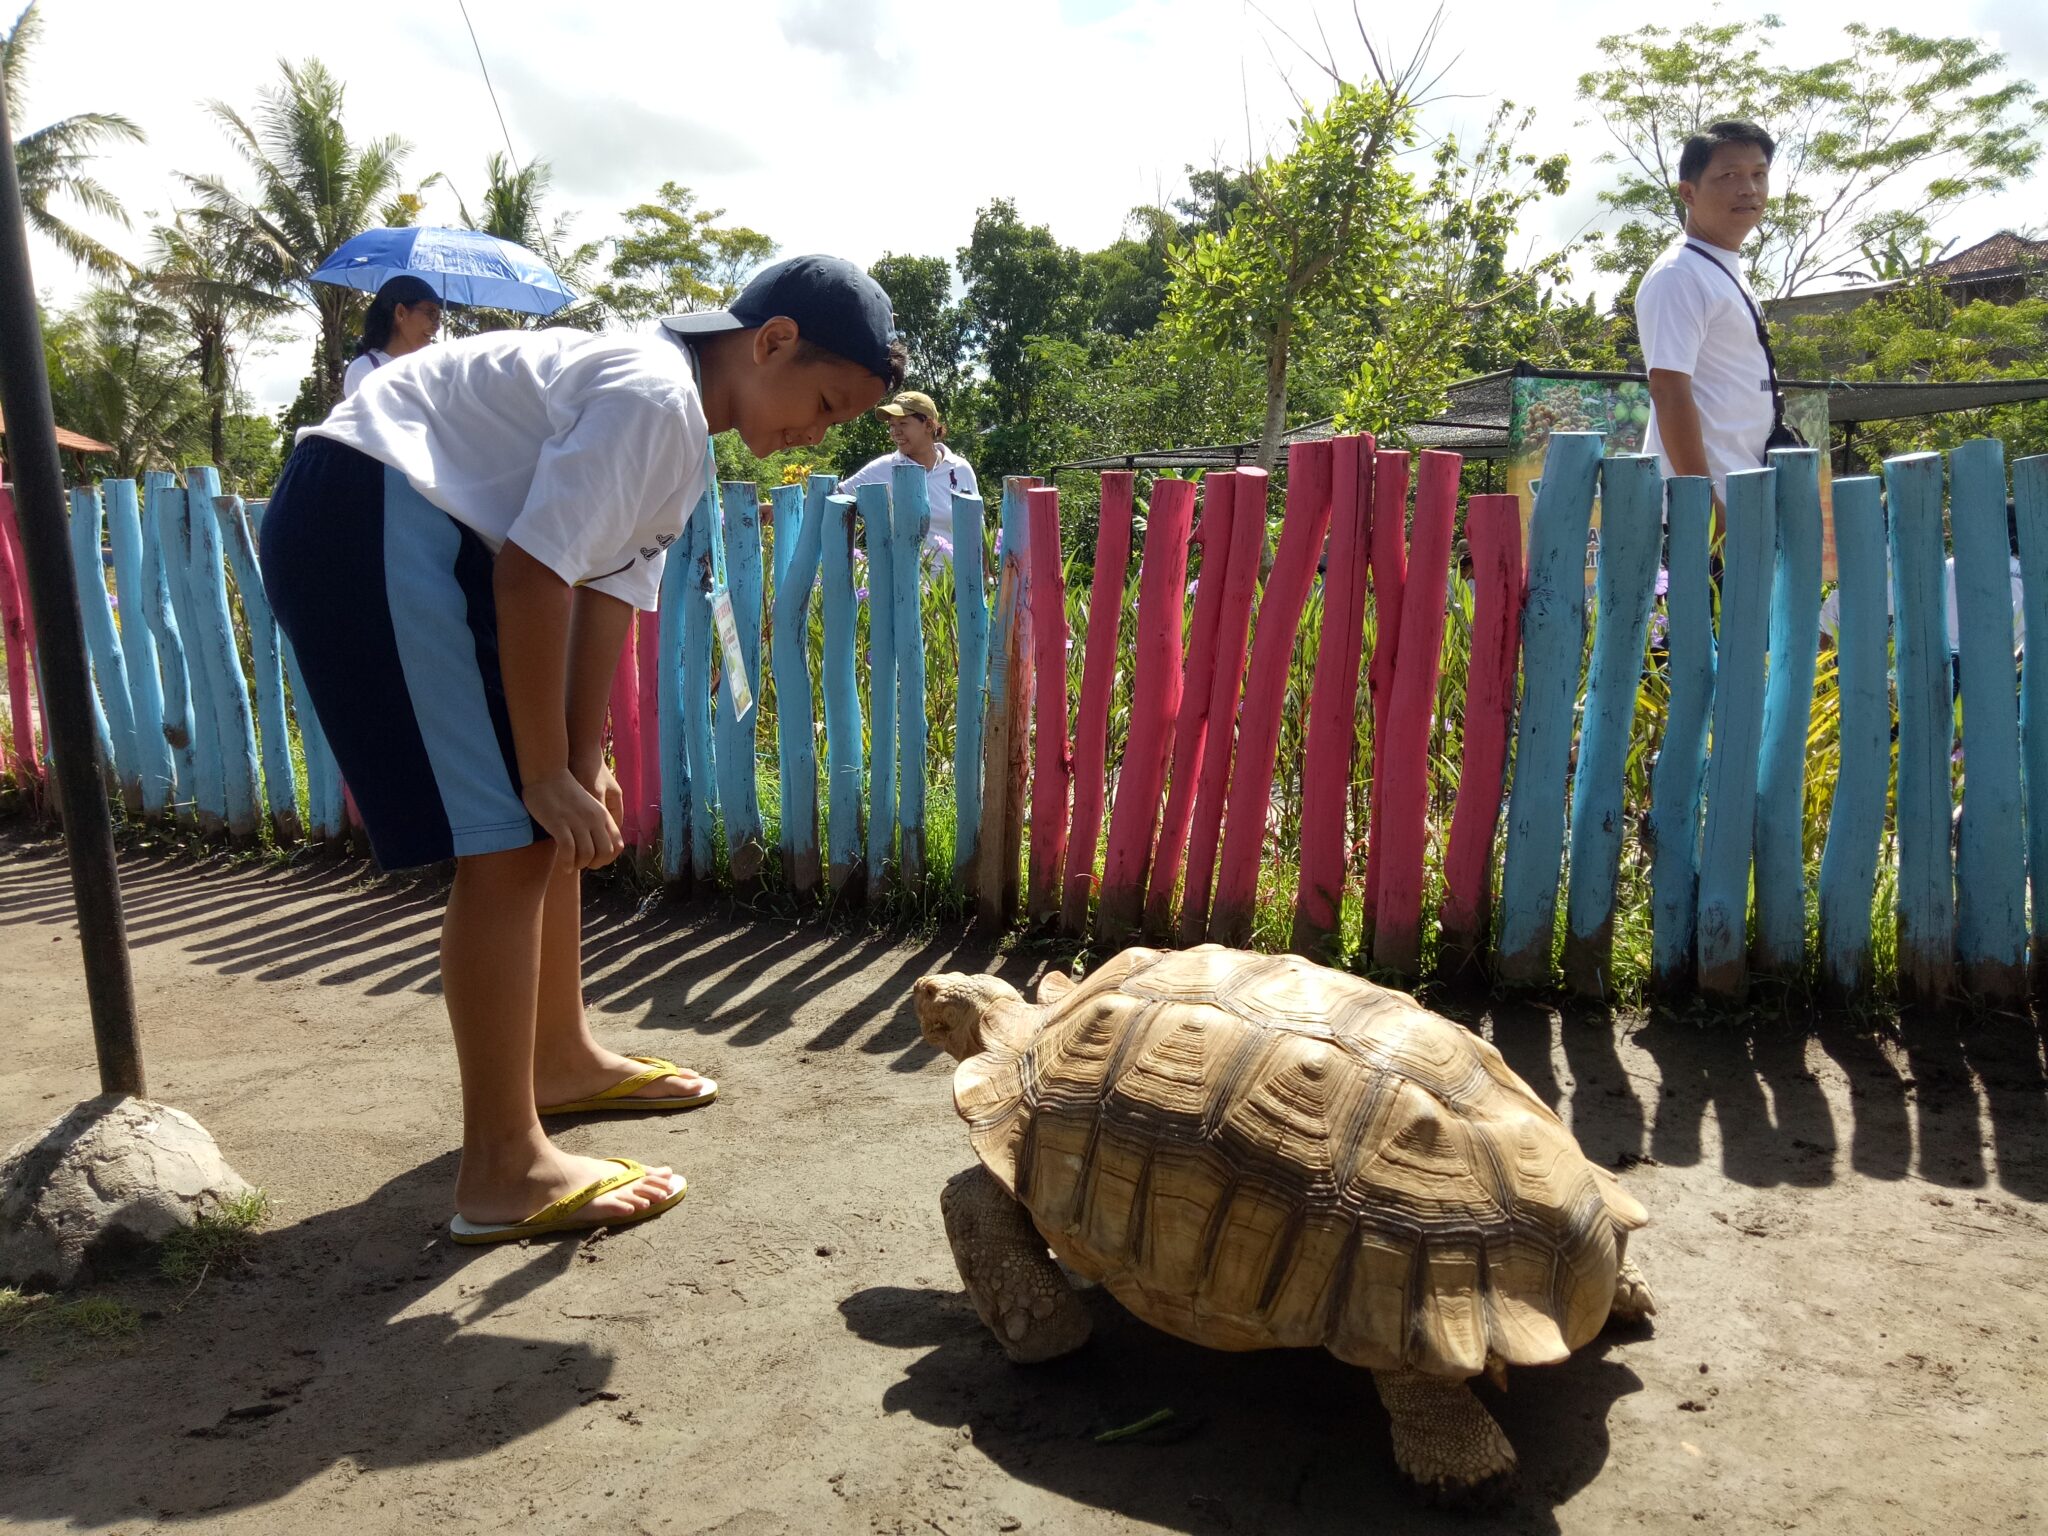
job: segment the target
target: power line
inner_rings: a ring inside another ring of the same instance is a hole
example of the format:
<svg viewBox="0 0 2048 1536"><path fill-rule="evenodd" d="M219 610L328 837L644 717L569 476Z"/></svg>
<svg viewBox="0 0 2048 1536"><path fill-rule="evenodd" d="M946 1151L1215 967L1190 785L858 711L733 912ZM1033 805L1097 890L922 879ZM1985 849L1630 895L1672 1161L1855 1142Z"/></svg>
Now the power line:
<svg viewBox="0 0 2048 1536"><path fill-rule="evenodd" d="M510 163L509 170L516 175L519 168L517 157L490 78L473 25L468 15L465 0L458 0L458 5L470 34L484 80L504 137Z"/></svg>

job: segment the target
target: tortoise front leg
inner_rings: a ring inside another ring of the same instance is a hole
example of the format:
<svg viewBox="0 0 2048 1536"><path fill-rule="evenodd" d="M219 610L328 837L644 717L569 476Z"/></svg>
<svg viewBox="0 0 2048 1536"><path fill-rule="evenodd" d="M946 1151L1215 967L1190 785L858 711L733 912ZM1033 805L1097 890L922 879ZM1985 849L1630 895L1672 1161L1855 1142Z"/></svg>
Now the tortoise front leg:
<svg viewBox="0 0 2048 1536"><path fill-rule="evenodd" d="M1411 1371L1373 1370L1374 1382L1391 1418L1396 1466L1433 1503L1479 1507L1498 1502L1512 1485L1517 1466L1515 1454L1501 1429L1465 1382Z"/></svg>
<svg viewBox="0 0 2048 1536"><path fill-rule="evenodd" d="M1025 1210L982 1165L978 1164L949 1180L940 1198L944 1223L961 1277L979 1315L1013 1362L1034 1363L1069 1353L1088 1341L1091 1324L1084 1306L1050 1255Z"/></svg>

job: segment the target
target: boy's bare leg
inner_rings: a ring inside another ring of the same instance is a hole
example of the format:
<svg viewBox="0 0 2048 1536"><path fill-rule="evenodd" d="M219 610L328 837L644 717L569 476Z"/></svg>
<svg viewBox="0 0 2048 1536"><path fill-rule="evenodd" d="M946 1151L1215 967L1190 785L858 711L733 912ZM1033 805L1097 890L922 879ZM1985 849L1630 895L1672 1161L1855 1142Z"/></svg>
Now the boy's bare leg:
<svg viewBox="0 0 2048 1536"><path fill-rule="evenodd" d="M568 1154L547 1141L535 1111L533 1068L543 914L555 858L555 844L546 840L523 849L460 858L441 937L441 972L460 1068L463 1110L463 1151L456 1192L457 1212L475 1223L519 1222L547 1204L618 1171L614 1163ZM584 1208L594 1222L633 1214L673 1194L677 1186L668 1168L659 1168L635 1184L601 1197Z"/></svg>
<svg viewBox="0 0 2048 1536"><path fill-rule="evenodd" d="M541 923L537 1028L533 1060L534 1090L538 1104L561 1104L592 1097L644 1068L619 1053L601 1046L590 1033L585 1013L580 962L580 872L566 861L558 861L548 884ZM694 1095L704 1087L704 1080L695 1072L685 1071L655 1080L635 1092L634 1097L655 1098Z"/></svg>

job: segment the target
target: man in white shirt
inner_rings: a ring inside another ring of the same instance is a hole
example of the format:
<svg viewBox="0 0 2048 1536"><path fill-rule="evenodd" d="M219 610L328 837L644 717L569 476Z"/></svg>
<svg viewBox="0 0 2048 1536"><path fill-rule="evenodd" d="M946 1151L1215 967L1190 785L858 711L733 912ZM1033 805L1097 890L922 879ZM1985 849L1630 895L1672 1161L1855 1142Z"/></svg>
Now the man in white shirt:
<svg viewBox="0 0 2048 1536"><path fill-rule="evenodd" d="M1716 504L1725 503L1727 475L1734 471L1765 467L1767 449L1780 420L1774 371L1759 306L1742 270L1740 248L1760 224L1767 204L1774 140L1750 122L1716 122L1687 140L1680 157L1678 193L1687 210L1685 233L1653 263L1638 288L1635 306L1652 404L1643 452L1661 457L1665 475L1712 476Z"/></svg>
<svg viewBox="0 0 2048 1536"><path fill-rule="evenodd" d="M951 496L955 493L979 495L974 469L944 444L945 429L933 399L922 392L904 391L877 411L886 419L897 451L876 458L841 483L840 490L849 493L866 484L891 485L896 467L915 463L926 475L929 518L925 543L936 556L951 557L953 528Z"/></svg>

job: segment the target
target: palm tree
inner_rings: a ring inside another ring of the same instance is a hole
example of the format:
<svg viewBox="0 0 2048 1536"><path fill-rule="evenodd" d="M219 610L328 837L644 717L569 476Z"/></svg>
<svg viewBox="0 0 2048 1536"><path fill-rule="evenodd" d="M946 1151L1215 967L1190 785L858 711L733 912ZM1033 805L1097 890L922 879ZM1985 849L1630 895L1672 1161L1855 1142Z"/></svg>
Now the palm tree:
<svg viewBox="0 0 2048 1536"><path fill-rule="evenodd" d="M206 405L189 363L177 314L151 300L140 285L103 285L90 290L66 313L45 319L45 343L53 408L70 426L115 446L112 474L130 478L147 466L189 462L203 435Z"/></svg>
<svg viewBox="0 0 2048 1536"><path fill-rule="evenodd" d="M587 269L599 250L595 242L571 247L567 243L574 216L564 214L549 220L544 205L553 180L552 166L539 157L516 169L506 155L493 152L486 163L486 185L478 217L457 194L458 215L464 227L479 230L533 251L571 287L588 294ZM602 321L602 307L581 300L543 319L492 310L478 310L451 317L457 333L532 324L594 328Z"/></svg>
<svg viewBox="0 0 2048 1536"><path fill-rule="evenodd" d="M76 262L101 275L126 275L131 267L120 255L50 211L53 200L65 198L86 212L129 223L118 198L83 169L101 146L113 141L144 142L144 132L125 116L109 113L78 114L17 137L14 153L25 220ZM24 99L29 57L41 34L42 20L32 0L0 42L0 72L11 116L18 114Z"/></svg>
<svg viewBox="0 0 2048 1536"><path fill-rule="evenodd" d="M264 270L224 217L205 211L176 213L171 225L157 227L151 268L144 278L145 285L179 312L193 343L191 359L197 365L208 408L208 438L212 464L225 465L227 457L225 426L230 396L234 339L249 328L288 309L290 301L263 286Z"/></svg>
<svg viewBox="0 0 2048 1536"><path fill-rule="evenodd" d="M375 224L397 192L400 169L411 145L393 135L358 145L349 140L342 121L344 86L315 58L298 65L280 60L283 85L263 91L253 125L227 104L215 100L207 106L256 177L257 192L245 198L217 177L186 175L185 179L246 249L257 269L258 285L315 310L321 335L314 376L316 400L323 411L340 398L346 342L361 300L351 290L310 282L311 275L341 243Z"/></svg>

